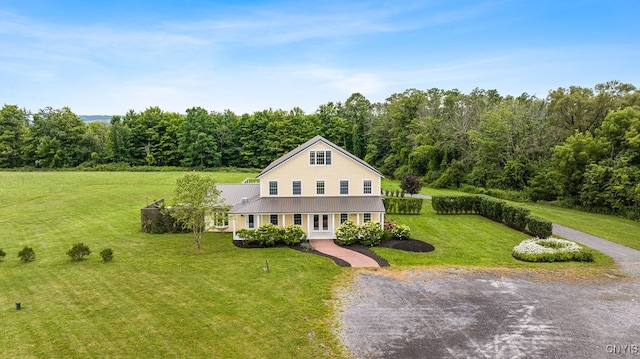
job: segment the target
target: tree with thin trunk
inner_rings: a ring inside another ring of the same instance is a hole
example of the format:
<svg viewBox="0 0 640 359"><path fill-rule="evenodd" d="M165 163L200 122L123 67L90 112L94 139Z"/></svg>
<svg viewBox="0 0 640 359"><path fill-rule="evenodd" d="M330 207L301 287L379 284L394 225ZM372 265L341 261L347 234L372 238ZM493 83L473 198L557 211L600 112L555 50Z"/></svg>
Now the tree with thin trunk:
<svg viewBox="0 0 640 359"><path fill-rule="evenodd" d="M196 173L188 173L176 180L176 187L174 193L174 200L175 204L171 211L171 216L185 227L192 230L196 248L200 250L202 234L205 228L205 216L212 213L221 206L220 191L216 188L215 179L207 175L203 175Z"/></svg>

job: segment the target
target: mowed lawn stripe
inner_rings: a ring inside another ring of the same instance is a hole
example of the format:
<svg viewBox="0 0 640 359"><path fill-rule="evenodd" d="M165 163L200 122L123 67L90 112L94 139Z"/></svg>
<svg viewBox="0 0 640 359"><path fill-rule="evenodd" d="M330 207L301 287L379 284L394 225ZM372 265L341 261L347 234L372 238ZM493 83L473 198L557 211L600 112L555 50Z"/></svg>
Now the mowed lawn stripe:
<svg viewBox="0 0 640 359"><path fill-rule="evenodd" d="M0 266L0 356L4 358L45 357L89 358L94 357L143 357L292 358L341 357L340 345L327 324L330 313L331 288L336 276L344 271L329 260L285 248L258 250L239 249L232 245L230 234L205 234L202 251L195 250L191 234L152 235L140 233L140 208L150 201L164 196L169 204L176 178L182 173L0 173L0 183L12 183L11 189L0 185L0 247L9 253ZM73 263L65 253L76 242L85 242L93 253L83 262ZM25 264L19 263L16 253L24 245L31 245L36 251L36 262ZM250 175L244 174L211 173L222 182L239 182ZM107 246L114 250L114 262L103 264L98 252ZM13 193L19 189L29 199L25 204ZM15 300L22 300L25 310L15 311ZM266 258L270 263L271 272L262 272Z"/></svg>

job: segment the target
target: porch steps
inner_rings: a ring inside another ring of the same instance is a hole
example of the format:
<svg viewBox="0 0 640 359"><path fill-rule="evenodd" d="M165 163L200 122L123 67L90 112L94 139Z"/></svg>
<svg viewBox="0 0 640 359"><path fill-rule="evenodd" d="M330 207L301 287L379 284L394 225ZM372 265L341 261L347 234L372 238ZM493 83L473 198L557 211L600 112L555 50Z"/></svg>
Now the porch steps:
<svg viewBox="0 0 640 359"><path fill-rule="evenodd" d="M317 251L335 257L339 258L349 263L353 267L379 267L378 263L373 259L367 256L352 250L347 249L336 245L332 239L310 239L309 242Z"/></svg>

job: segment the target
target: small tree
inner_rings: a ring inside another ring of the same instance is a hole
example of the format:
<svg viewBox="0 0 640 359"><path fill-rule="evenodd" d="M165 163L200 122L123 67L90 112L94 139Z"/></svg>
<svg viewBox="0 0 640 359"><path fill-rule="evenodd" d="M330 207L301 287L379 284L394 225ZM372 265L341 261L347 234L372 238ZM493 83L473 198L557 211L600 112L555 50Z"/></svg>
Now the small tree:
<svg viewBox="0 0 640 359"><path fill-rule="evenodd" d="M31 262L36 259L35 258L35 252L32 247L25 246L22 250L18 252L18 256L21 260L23 263Z"/></svg>
<svg viewBox="0 0 640 359"><path fill-rule="evenodd" d="M215 208L221 206L220 199L220 191L216 188L214 179L209 176L201 175L197 173L188 173L176 180L176 187L174 191L174 197L175 205L170 214L186 228L192 229L196 248L200 250L201 244L202 233L205 227L205 216L213 214Z"/></svg>
<svg viewBox="0 0 640 359"><path fill-rule="evenodd" d="M0 260L3 260L6 255L6 252L2 249L0 247Z"/></svg>
<svg viewBox="0 0 640 359"><path fill-rule="evenodd" d="M422 184L418 176L411 174L405 174L402 179L400 186L402 190L412 195L419 193L423 185Z"/></svg>
<svg viewBox="0 0 640 359"><path fill-rule="evenodd" d="M83 243L75 243L69 251L67 251L67 255L71 257L73 261L82 261L84 257L85 256L89 255L91 252L88 246Z"/></svg>
<svg viewBox="0 0 640 359"><path fill-rule="evenodd" d="M105 263L111 261L113 258L113 252L111 248L108 248L101 251L100 254L102 258Z"/></svg>

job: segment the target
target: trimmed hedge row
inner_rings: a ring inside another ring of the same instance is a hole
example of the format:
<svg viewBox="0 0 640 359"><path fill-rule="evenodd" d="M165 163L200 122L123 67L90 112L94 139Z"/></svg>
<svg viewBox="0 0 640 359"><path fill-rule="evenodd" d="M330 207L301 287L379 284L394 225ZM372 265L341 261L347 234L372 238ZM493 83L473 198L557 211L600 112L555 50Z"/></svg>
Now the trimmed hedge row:
<svg viewBox="0 0 640 359"><path fill-rule="evenodd" d="M386 213L391 214L420 214L422 208L423 202L422 198L391 197L384 197L383 202L385 209Z"/></svg>
<svg viewBox="0 0 640 359"><path fill-rule="evenodd" d="M527 231L539 238L546 238L552 236L552 223L544 219L530 215L530 211L527 209L510 205L503 201L481 196L434 196L432 199L432 208L439 214L460 214L465 213L478 214L498 222L503 223L512 228L523 232Z"/></svg>
<svg viewBox="0 0 640 359"><path fill-rule="evenodd" d="M271 223L267 223L254 230L246 229L241 229L237 232L237 236L245 240L247 244L256 244L263 247L272 247L278 244L282 243L288 246L298 245L306 239L306 235L300 226L296 225L290 225L284 228L277 227Z"/></svg>

